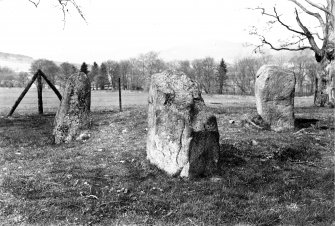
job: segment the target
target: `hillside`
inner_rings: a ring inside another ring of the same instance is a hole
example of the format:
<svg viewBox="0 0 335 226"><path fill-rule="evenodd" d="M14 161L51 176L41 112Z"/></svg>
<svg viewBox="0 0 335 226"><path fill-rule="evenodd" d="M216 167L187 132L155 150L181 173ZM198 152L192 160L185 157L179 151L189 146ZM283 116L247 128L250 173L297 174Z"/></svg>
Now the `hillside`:
<svg viewBox="0 0 335 226"><path fill-rule="evenodd" d="M6 53L0 52L0 66L3 67L7 67L12 69L17 72L21 71L25 71L28 72L31 64L32 63L34 59L32 57L23 55L17 54Z"/></svg>
<svg viewBox="0 0 335 226"><path fill-rule="evenodd" d="M29 72L30 66L31 68L31 63L35 60L37 60L32 57L24 55L0 52L0 67L7 67L15 71L16 72ZM58 66L59 66L64 62L57 61L52 61ZM71 63L74 64L79 69L81 64L75 63Z"/></svg>

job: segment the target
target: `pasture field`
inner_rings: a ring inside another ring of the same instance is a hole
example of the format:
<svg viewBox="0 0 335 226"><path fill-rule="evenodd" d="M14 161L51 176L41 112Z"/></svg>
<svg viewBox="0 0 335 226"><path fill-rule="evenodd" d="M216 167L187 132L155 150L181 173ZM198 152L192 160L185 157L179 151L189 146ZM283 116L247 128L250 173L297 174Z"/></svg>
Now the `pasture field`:
<svg viewBox="0 0 335 226"><path fill-rule="evenodd" d="M203 97L206 103L206 104L221 105L227 107L241 106L248 107L252 107L256 104L253 96L217 95L208 95L204 94ZM109 91L93 90L91 94L92 101L91 102L92 106L91 107L92 111L112 110L119 105L119 95L117 91ZM23 88L0 88L0 116L8 114L11 108L23 90ZM22 115L29 114L34 114L38 112L37 99L37 91L33 86L27 93L14 113ZM148 92L126 91L122 91L122 105L129 106L145 106L147 103ZM45 113L52 113L56 112L60 102L51 89L43 89L43 107ZM312 105L313 101L312 97L296 97L296 106L299 107Z"/></svg>
<svg viewBox="0 0 335 226"><path fill-rule="evenodd" d="M36 115L37 107L28 112L22 111L10 118L0 117L0 225L265 225L331 225L335 223L334 205L334 113L332 109L311 107L312 98L296 98L296 109L297 127L296 131L281 133L254 129L238 124L230 124L229 120L240 120L243 114L255 112L254 99L250 97L204 95L205 102L217 117L219 127L222 163L217 176L222 179L200 178L191 180L169 177L146 161L145 151L147 124L146 93L129 93L131 102L127 103L127 92L124 92L124 112L118 112L117 93L100 91L92 93L93 105L91 136L87 141L75 141L68 144L54 145L52 134L52 126L54 114ZM95 108L94 97L101 102L106 96L112 100L104 107Z"/></svg>
<svg viewBox="0 0 335 226"><path fill-rule="evenodd" d="M92 101L92 111L110 110L114 107L119 105L119 96L118 92L106 91L100 91L93 90L91 95ZM11 108L23 90L23 88L0 88L0 115L3 115L9 112ZM32 87L27 93L14 113L23 114L29 114L38 112L37 97L37 89ZM127 106L131 106L144 105L147 103L147 93L142 92L122 91L122 101L123 105ZM49 113L56 112L60 102L57 97L51 89L43 89L43 104L44 112Z"/></svg>

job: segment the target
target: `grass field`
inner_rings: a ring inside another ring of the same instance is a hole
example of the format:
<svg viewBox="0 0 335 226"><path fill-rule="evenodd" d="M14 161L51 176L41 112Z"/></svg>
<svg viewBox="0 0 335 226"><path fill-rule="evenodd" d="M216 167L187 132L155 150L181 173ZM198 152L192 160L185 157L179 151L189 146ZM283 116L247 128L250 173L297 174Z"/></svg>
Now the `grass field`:
<svg viewBox="0 0 335 226"><path fill-rule="evenodd" d="M114 107L119 105L119 96L118 92L106 91L97 91L92 91L92 111L106 110L110 110ZM0 88L0 115L8 113L20 94L24 90L21 88ZM31 88L23 99L15 112L19 114L29 114L38 112L37 99L37 92L36 88ZM147 93L143 92L138 92L124 91L122 97L122 101L123 105L127 106L131 106L144 105L147 103ZM51 89L43 89L43 102L44 112L56 112L60 102L57 97Z"/></svg>
<svg viewBox="0 0 335 226"><path fill-rule="evenodd" d="M230 107L238 106L251 107L255 105L254 97L250 96L208 95L203 95L204 99L207 104L211 104L219 106ZM119 104L119 96L118 92L110 91L93 90L92 93L92 111L110 110L120 105ZM23 90L23 88L0 88L0 115L6 115L8 113L20 94ZM34 114L38 112L37 99L37 92L36 88L31 88L27 93L15 111L16 114ZM145 106L147 103L147 92L126 91L122 91L122 105L130 107L131 106ZM60 102L51 89L43 89L43 100L44 112L48 113L52 113L56 112ZM312 97L296 97L296 107L311 106L313 102Z"/></svg>
<svg viewBox="0 0 335 226"><path fill-rule="evenodd" d="M53 113L43 116L33 115L34 111L11 118L0 118L0 225L208 225L331 225L335 222L334 209L334 113L332 109L311 107L312 98L296 98L297 131L282 133L261 131L235 124L230 124L229 120L240 120L243 114L256 112L253 97L224 96L216 95L203 97L217 117L220 135L222 164L218 173L221 180L213 180L206 178L187 180L169 177L146 161L145 150L147 123L146 93L125 93L124 99L132 100L121 113L112 98L110 104L106 104L108 111L94 111L90 140L58 145L53 144L52 134ZM118 94L107 92L93 92L93 107L95 98L109 98Z"/></svg>

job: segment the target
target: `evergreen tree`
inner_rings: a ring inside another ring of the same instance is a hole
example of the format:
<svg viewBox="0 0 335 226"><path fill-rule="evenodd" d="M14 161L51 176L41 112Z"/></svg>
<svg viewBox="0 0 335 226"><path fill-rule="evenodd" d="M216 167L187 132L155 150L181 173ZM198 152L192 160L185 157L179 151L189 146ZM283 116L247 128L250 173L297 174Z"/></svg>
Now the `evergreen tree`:
<svg viewBox="0 0 335 226"><path fill-rule="evenodd" d="M218 67L218 71L219 87L219 94L222 94L223 92L223 87L226 83L227 78L228 80L227 71L227 66L224 60L222 58L221 61Z"/></svg>
<svg viewBox="0 0 335 226"><path fill-rule="evenodd" d="M81 72L85 73L87 76L88 72L88 66L84 61L81 66L80 71Z"/></svg>

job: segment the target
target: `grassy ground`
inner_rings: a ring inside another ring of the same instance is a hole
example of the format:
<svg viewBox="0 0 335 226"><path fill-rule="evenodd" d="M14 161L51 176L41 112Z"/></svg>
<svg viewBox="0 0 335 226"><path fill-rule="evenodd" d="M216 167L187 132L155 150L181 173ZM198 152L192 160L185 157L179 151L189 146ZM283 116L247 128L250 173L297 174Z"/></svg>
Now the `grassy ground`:
<svg viewBox="0 0 335 226"><path fill-rule="evenodd" d="M105 90L92 90L91 94L92 102L91 108L93 111L110 110L118 106L119 106L119 94L117 91ZM225 95L223 99L221 95L203 95L206 102L218 106L233 107L237 106L251 107L255 105L255 101L253 96L243 96ZM0 117L8 114L15 102L23 90L23 88L6 88L0 87ZM33 86L27 93L17 108L14 114L35 114L38 112L37 99L37 90ZM122 105L127 106L143 106L147 104L148 92L130 91L122 91ZM45 113L52 113L56 112L60 102L51 89L43 89L43 107ZM297 106L310 106L313 99L310 97L297 97Z"/></svg>
<svg viewBox="0 0 335 226"><path fill-rule="evenodd" d="M119 105L119 96L118 92L109 90L101 90L97 91L92 89L92 104L91 108L93 111L110 110ZM23 88L0 88L0 116L8 114L10 110L19 96L23 90ZM32 87L27 93L17 108L14 114L29 114L38 112L37 99L37 92L36 88ZM122 91L122 101L123 105L128 106L132 106L145 105L147 102L147 92L129 91ZM43 89L43 104L44 112L49 113L54 113L59 106L60 102L57 97L51 89Z"/></svg>
<svg viewBox="0 0 335 226"><path fill-rule="evenodd" d="M335 221L334 210L334 152L334 117L331 109L307 107L296 107L296 113L299 132L276 133L268 131L259 131L229 123L229 120L239 120L243 114L256 111L248 99L243 98L224 104L222 97L212 96L208 102L218 119L222 156L222 166L219 172L220 180L205 178L188 181L167 176L145 160L146 110L144 106L126 108L121 114L115 110L107 112L94 112L90 139L86 141L75 141L69 144L53 145L51 136L53 115L39 116L30 115L17 117L10 119L0 117L0 225L107 225L122 224L195 225L330 225Z"/></svg>

